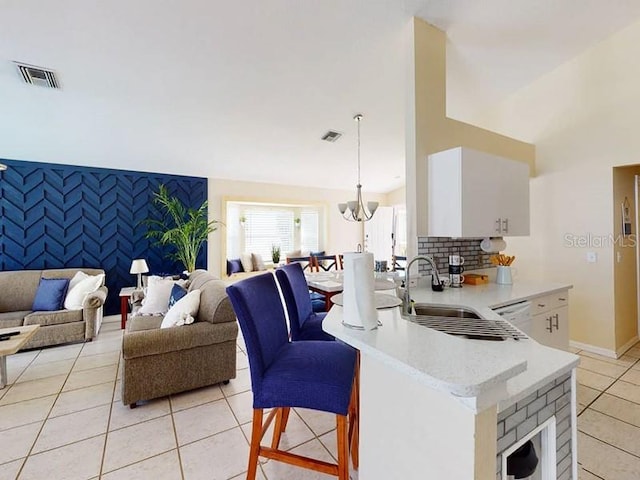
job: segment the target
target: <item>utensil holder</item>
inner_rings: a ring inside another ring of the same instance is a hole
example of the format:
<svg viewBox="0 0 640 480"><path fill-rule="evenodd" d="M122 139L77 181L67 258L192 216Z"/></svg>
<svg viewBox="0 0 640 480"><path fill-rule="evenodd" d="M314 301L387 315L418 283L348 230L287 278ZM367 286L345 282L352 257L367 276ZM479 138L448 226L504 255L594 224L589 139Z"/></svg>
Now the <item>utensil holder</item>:
<svg viewBox="0 0 640 480"><path fill-rule="evenodd" d="M507 285L512 285L512 274L510 266L497 266L496 279L496 284Z"/></svg>

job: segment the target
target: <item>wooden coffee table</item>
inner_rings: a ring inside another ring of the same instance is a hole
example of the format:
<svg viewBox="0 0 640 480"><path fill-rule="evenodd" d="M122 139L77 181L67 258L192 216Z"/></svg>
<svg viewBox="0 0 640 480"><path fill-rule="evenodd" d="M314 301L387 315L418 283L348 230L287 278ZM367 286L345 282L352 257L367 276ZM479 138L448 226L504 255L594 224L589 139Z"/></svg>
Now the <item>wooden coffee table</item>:
<svg viewBox="0 0 640 480"><path fill-rule="evenodd" d="M0 329L0 334L19 331L19 335L12 336L9 340L0 341L0 390L6 386L8 379L7 375L6 358L7 356L15 353L26 344L35 333L40 326L38 325L29 325L27 326L13 327Z"/></svg>

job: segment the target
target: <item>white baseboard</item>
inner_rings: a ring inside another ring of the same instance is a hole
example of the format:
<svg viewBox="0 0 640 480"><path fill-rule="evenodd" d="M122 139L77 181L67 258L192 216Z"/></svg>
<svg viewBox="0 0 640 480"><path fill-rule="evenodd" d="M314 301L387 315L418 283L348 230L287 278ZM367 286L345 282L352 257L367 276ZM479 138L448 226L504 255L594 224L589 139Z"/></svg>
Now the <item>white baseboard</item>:
<svg viewBox="0 0 640 480"><path fill-rule="evenodd" d="M583 343L574 341L569 341L570 346L576 348L580 350L584 350L600 355L615 359L617 358L616 351L612 350Z"/></svg>
<svg viewBox="0 0 640 480"><path fill-rule="evenodd" d="M624 345L615 350L607 349L579 342L573 341L569 342L570 346L582 350L584 350L600 355L615 359L619 358L628 350L639 341L639 337L635 336Z"/></svg>
<svg viewBox="0 0 640 480"><path fill-rule="evenodd" d="M618 358L622 356L625 352L635 345L639 340L639 336L634 336L631 340L621 347L617 349L617 352Z"/></svg>

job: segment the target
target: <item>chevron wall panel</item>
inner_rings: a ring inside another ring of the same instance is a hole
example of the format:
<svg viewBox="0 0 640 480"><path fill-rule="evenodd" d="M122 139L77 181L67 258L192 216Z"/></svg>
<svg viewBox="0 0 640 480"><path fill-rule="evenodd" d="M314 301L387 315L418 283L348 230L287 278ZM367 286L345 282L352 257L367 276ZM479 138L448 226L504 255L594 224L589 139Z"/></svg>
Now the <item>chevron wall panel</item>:
<svg viewBox="0 0 640 480"><path fill-rule="evenodd" d="M152 203L152 194L164 183L170 192L191 207L199 207L207 198L207 178L202 178L61 165L11 160L0 160L9 168L0 174L0 270L41 269L69 267L91 267L105 269L109 294L105 310L107 314L119 313L119 291L122 287L134 285L136 278L128 272L133 258L145 258L152 273L178 273L184 268L180 265L165 258L166 250L151 245L145 235L147 228L141 222L149 217L158 218L158 213ZM199 268L207 268L206 244L200 253L197 264Z"/></svg>

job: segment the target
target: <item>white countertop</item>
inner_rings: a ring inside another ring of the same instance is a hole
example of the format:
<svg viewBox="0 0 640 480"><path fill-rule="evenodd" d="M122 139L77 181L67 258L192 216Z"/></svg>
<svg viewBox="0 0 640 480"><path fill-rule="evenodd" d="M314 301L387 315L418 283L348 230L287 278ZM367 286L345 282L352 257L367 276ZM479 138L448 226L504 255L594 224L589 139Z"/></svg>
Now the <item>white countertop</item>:
<svg viewBox="0 0 640 480"><path fill-rule="evenodd" d="M553 283L540 283L524 281L518 281L511 285L501 285L494 283L490 283L482 285L465 285L461 288L447 288L442 292L434 292L429 288L411 288L410 293L416 303L428 303L438 305L457 305L480 309L489 307L495 308L520 301L524 301L531 298L572 288L571 284Z"/></svg>
<svg viewBox="0 0 640 480"><path fill-rule="evenodd" d="M362 331L346 327L342 323L342 308L334 305L323 323L323 329L332 335L360 350L364 354L374 355L380 361L423 384L459 397L479 397L490 392L501 391L498 399L500 412L555 378L569 371L577 365L579 359L576 355L543 346L531 339L496 342L465 339L445 334L410 322L401 317L400 308L380 310L379 316L382 326L372 331ZM461 306L475 310L484 318L499 318L489 307L497 307L534 297L571 288L568 284L556 284L520 282L511 285L498 285L493 283L479 286L466 285L459 289L447 289L443 292L434 292L429 288L411 288L411 296L418 303Z"/></svg>

